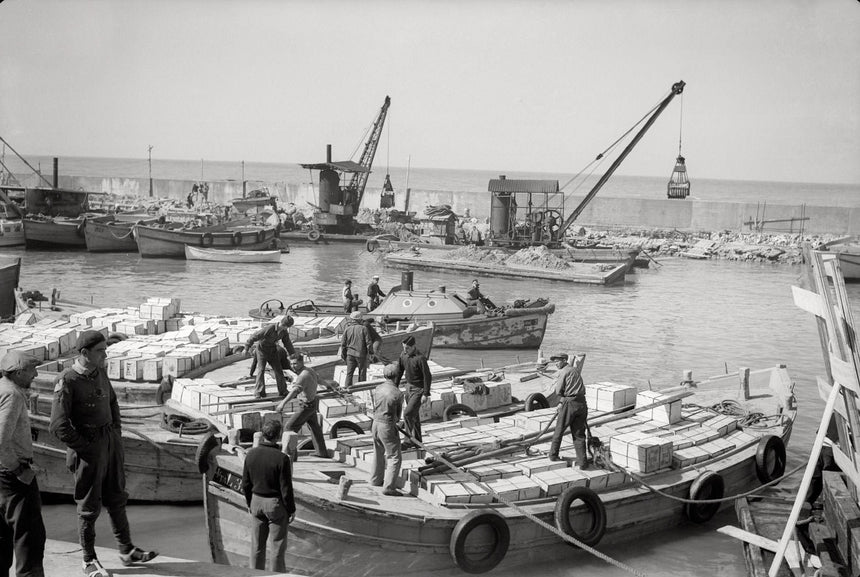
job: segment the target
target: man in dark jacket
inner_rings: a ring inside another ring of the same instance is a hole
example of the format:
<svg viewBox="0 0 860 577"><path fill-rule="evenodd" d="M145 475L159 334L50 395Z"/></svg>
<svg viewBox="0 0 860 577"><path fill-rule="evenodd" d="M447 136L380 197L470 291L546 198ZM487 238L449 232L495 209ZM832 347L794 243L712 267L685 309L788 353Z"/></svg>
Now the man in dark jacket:
<svg viewBox="0 0 860 577"><path fill-rule="evenodd" d="M406 405L403 414L404 425L411 441L422 441L422 435L420 418L419 414L422 402L430 397L430 389L432 377L426 358L417 349L414 337L410 335L405 338L402 343L403 351L398 360L398 371L394 383L399 386L401 381L405 376L407 384L405 394Z"/></svg>
<svg viewBox="0 0 860 577"><path fill-rule="evenodd" d="M267 324L253 334L245 343L245 351L249 351L256 342L257 370L254 393L256 398L266 398L265 381L265 374L266 362L271 366L274 373L279 396L283 396L287 394L286 380L283 374L283 370L291 367L282 365L277 345L278 341L282 342L285 349L291 354L295 352L288 330L294 323L292 316L286 315L276 324Z"/></svg>
<svg viewBox="0 0 860 577"><path fill-rule="evenodd" d="M386 295L380 288L378 284L379 280L379 275L374 275L371 282L368 287L367 291L368 301L368 311L375 309Z"/></svg>
<svg viewBox="0 0 860 577"><path fill-rule="evenodd" d="M568 364L569 357L565 352L557 355L552 356L550 360L557 363L558 370L556 374L555 391L559 401L556 427L552 438L549 455L549 460L556 461L560 460L559 452L562 439L566 431L570 430L573 440L576 456L576 465L583 470L588 469L588 465L586 449L586 427L588 411L585 396L585 388L581 374L585 358L584 354L576 355L572 362Z"/></svg>
<svg viewBox="0 0 860 577"><path fill-rule="evenodd" d="M149 561L157 556L157 552L143 550L133 545L126 510L128 495L125 488L124 457L119 406L115 392L104 368L106 357L106 337L95 329L81 332L76 345L79 355L72 367L62 372L55 382L50 428L51 433L68 446L67 463L74 474L75 484L74 493L79 519L79 533L83 556L83 574L90 576L104 576L109 575L97 558L95 550L95 526L103 503L107 509L123 565Z"/></svg>
<svg viewBox="0 0 860 577"><path fill-rule="evenodd" d="M359 311L354 311L350 316L350 324L343 333L340 350L341 357L346 363L347 372L344 384L344 388L348 390L352 385L354 372L358 369L359 382L367 379L367 371L368 357L377 353L374 349L379 347L378 341L374 342L372 335L368 327L363 321L363 314Z"/></svg>
<svg viewBox="0 0 860 577"><path fill-rule="evenodd" d="M246 456L243 468L242 488L252 520L250 562L251 568L266 570L267 543L271 534L272 549L276 552L274 558L270 560L270 570L274 572L286 573L285 555L287 544L288 525L294 520L296 511L292 482L291 461L276 445L282 430L281 422L268 421L262 425L262 438L259 445L249 450Z"/></svg>

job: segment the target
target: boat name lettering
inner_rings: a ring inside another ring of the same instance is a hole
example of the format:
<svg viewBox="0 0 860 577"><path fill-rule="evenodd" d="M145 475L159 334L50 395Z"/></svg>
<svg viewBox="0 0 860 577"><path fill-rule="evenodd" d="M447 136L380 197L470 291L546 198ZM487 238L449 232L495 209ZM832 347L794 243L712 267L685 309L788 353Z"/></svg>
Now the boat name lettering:
<svg viewBox="0 0 860 577"><path fill-rule="evenodd" d="M530 326L537 325L537 319L532 319L528 320L524 320L523 324L525 325L523 326Z"/></svg>
<svg viewBox="0 0 860 577"><path fill-rule="evenodd" d="M241 487L242 481L241 477L227 470L217 466L213 478L213 482L240 493L242 492Z"/></svg>

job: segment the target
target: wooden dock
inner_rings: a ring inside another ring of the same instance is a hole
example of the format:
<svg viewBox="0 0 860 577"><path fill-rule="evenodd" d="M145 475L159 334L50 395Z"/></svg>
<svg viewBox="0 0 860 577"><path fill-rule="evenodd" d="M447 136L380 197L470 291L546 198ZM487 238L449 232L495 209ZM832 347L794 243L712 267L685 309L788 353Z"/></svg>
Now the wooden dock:
<svg viewBox="0 0 860 577"><path fill-rule="evenodd" d="M235 567L160 555L152 561L127 567L122 565L115 549L96 547L96 552L104 567L114 575L133 575L137 577L263 577L270 576L289 577L290 574L257 570L243 567ZM81 549L79 544L49 539L46 544L44 564L45 574L58 576L81 575L82 567Z"/></svg>

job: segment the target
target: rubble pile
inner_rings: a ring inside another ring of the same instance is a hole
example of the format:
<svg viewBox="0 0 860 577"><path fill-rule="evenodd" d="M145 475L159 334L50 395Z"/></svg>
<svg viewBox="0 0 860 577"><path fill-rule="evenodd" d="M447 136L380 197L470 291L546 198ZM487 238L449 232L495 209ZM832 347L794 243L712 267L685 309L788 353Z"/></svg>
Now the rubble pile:
<svg viewBox="0 0 860 577"><path fill-rule="evenodd" d="M483 262L489 264L504 264L508 256L504 251L498 250L488 250L469 245L449 251L446 251L442 257L446 260L450 260L468 262Z"/></svg>
<svg viewBox="0 0 860 577"><path fill-rule="evenodd" d="M506 262L508 264L522 265L537 268L561 270L568 268L568 262L552 254L548 248L543 245L524 248L509 256Z"/></svg>

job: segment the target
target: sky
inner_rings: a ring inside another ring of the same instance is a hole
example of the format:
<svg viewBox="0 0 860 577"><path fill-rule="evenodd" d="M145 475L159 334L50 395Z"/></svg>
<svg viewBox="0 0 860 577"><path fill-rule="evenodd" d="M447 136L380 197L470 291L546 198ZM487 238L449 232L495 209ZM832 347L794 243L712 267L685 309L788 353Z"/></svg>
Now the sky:
<svg viewBox="0 0 860 577"><path fill-rule="evenodd" d="M683 95L674 99L621 166L616 174L665 177L680 145L699 178L860 184L860 3L856 0L546 0L364 0L360 1L222 0L0 0L0 135L22 155L146 158L151 144L153 158L297 163L323 160L326 144L332 144L334 160L354 159L387 94L392 100L376 159L397 166L560 173L576 173L647 114L680 79L688 83Z"/></svg>

